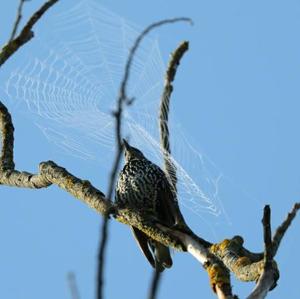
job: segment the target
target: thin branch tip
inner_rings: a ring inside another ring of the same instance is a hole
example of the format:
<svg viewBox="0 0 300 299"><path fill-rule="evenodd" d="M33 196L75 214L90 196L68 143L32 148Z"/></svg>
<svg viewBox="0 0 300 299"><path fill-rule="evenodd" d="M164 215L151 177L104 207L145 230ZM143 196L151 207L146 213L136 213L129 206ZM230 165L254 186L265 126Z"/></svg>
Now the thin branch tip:
<svg viewBox="0 0 300 299"><path fill-rule="evenodd" d="M8 42L2 49L0 52L0 67L17 51L25 44L31 40L34 36L33 30L33 26L38 22L48 9L52 7L55 3L60 0L49 0L44 3L29 19L25 25L17 36L16 35L21 19L22 12L22 8L25 0L20 0L20 2L18 10L17 15L10 38Z"/></svg>

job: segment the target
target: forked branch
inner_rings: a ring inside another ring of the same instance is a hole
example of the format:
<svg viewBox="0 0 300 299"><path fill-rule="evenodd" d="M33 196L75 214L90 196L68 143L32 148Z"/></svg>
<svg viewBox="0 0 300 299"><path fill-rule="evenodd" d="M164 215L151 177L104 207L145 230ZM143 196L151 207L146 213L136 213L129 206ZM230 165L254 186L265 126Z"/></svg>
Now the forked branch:
<svg viewBox="0 0 300 299"><path fill-rule="evenodd" d="M15 37L16 31L18 27L20 20L21 12L17 14L17 18L15 22L14 28L12 32L11 38L7 44L1 49L0 54L0 67L21 47L29 41L34 37L33 27L45 13L45 12L57 2L60 0L48 0L32 15L21 31L17 37ZM22 10L22 4L21 7Z"/></svg>

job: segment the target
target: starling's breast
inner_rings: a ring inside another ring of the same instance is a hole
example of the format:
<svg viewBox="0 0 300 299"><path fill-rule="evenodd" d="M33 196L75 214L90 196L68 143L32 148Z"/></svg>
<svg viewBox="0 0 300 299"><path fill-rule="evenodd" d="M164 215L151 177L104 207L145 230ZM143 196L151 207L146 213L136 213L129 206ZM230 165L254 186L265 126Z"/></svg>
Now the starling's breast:
<svg viewBox="0 0 300 299"><path fill-rule="evenodd" d="M145 211L151 211L155 212L157 204L157 190L162 178L162 173L160 169L156 165L145 159L146 160L133 160L127 163L124 167L120 174L116 190L116 202L124 204Z"/></svg>

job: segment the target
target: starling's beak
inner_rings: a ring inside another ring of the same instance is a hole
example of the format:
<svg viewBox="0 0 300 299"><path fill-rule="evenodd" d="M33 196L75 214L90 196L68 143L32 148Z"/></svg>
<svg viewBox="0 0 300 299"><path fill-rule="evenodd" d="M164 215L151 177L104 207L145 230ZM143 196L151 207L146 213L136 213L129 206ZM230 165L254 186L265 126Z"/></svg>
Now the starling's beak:
<svg viewBox="0 0 300 299"><path fill-rule="evenodd" d="M123 143L126 151L128 151L130 148L130 146L125 139L123 139Z"/></svg>

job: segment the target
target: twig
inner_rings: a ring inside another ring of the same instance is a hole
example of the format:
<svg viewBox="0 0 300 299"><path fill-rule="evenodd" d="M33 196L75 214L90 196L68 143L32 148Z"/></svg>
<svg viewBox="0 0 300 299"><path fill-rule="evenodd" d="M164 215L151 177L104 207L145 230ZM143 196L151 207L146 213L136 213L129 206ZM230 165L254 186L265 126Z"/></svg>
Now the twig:
<svg viewBox="0 0 300 299"><path fill-rule="evenodd" d="M20 0L19 3L18 10L17 8L17 13L13 28L9 41L10 42L14 39L18 28L21 20L22 18L22 13L24 2L26 2L29 0Z"/></svg>
<svg viewBox="0 0 300 299"><path fill-rule="evenodd" d="M103 298L104 275L105 260L106 262L105 256L107 244L108 232L109 227L108 222L109 218L106 214L103 218L101 228L101 237L99 250L98 255L98 263L97 284L97 298L99 299Z"/></svg>
<svg viewBox="0 0 300 299"><path fill-rule="evenodd" d="M276 285L276 283L279 278L279 272L276 264L273 260L272 240L271 235L272 235L271 230L271 213L270 206L266 205L264 209L264 213L262 221L263 226L264 246L264 267L261 275L254 289L251 293L246 299L264 299L267 295L269 291L273 289Z"/></svg>
<svg viewBox="0 0 300 299"><path fill-rule="evenodd" d="M170 182L175 199L173 203L174 211L175 216L176 214L176 221L180 222L184 222L182 214L180 212L177 200L177 186L176 188L177 181L176 168L174 164L170 158L171 151L170 147L170 143L168 123L169 107L170 99L173 88L172 83L175 79L176 71L181 59L186 51L188 50L188 42L185 41L180 44L171 55L166 72L165 77L165 83L163 92L161 98L159 118L160 128L160 142L163 155L164 159L165 171L170 180ZM154 271L149 295L149 298L155 298L155 296L158 291L159 281L161 277L158 272Z"/></svg>
<svg viewBox="0 0 300 299"><path fill-rule="evenodd" d="M176 184L177 180L176 175L176 168L170 159L171 150L170 147L170 141L168 124L168 120L170 100L171 95L173 91L173 87L172 82L174 81L177 69L183 56L188 49L189 45L187 41L181 43L171 55L171 58L168 65L165 77L165 84L163 92L161 99L159 119L160 123L160 140L161 146L163 150L165 166L166 171L170 178L173 184L173 187L176 191Z"/></svg>
<svg viewBox="0 0 300 299"><path fill-rule="evenodd" d="M156 299L159 287L163 273L164 272L160 272L154 269L153 272L152 276L151 283L148 295L148 299Z"/></svg>
<svg viewBox="0 0 300 299"><path fill-rule="evenodd" d="M189 18L182 17L180 18L168 19L160 21L153 23L144 29L140 34L135 41L135 42L129 53L127 61L125 66L125 70L122 82L121 83L119 96L118 103L118 111L122 111L122 108L123 102L127 102L127 104L132 104L132 99L127 98L127 94L126 90L128 81L130 77L130 71L133 59L136 52L140 44L145 36L151 31L156 28L164 25L167 24L179 22L187 22L192 24L192 20ZM121 137L121 128L120 123L121 122L117 123L117 135ZM121 139L119 139L119 147L121 143Z"/></svg>
<svg viewBox="0 0 300 299"><path fill-rule="evenodd" d="M172 187L175 200L173 205L174 209L174 213L176 216L176 221L182 225L186 226L184 219L180 211L177 199L177 182L176 167L171 159L170 137L169 134L168 121L170 102L171 95L173 90L173 86L172 84L175 78L176 72L182 58L186 51L188 50L189 44L186 40L179 45L171 55L168 65L165 77L165 81L164 88L161 98L159 118L160 130L160 142L163 154L164 159L165 171L170 180Z"/></svg>
<svg viewBox="0 0 300 299"><path fill-rule="evenodd" d="M271 210L269 205L266 205L264 209L264 213L262 221L263 225L264 246L264 261L265 265L264 267L265 269L269 269L272 263L273 258L272 249L272 240L271 223L270 225L271 219Z"/></svg>
<svg viewBox="0 0 300 299"><path fill-rule="evenodd" d="M264 241L265 245L264 258L264 269L261 276L258 281L256 287L247 299L262 299L266 297L267 293L271 290L276 287L279 276L279 271L276 264L273 259L277 252L282 239L291 224L297 213L300 208L300 203L296 203L291 211L281 225L277 229L272 241L271 237L270 216L270 207L266 206L264 210L263 224L264 228Z"/></svg>
<svg viewBox="0 0 300 299"><path fill-rule="evenodd" d="M77 285L76 276L74 272L69 272L67 276L68 283L72 299L80 299L80 297L79 290Z"/></svg>
<svg viewBox="0 0 300 299"><path fill-rule="evenodd" d="M21 47L26 43L32 39L34 35L32 29L36 22L43 16L45 12L57 2L60 0L49 0L43 4L30 18L17 37L16 37L8 42L8 44L3 47L0 52L0 67Z"/></svg>
<svg viewBox="0 0 300 299"><path fill-rule="evenodd" d="M297 213L300 208L300 202L298 203L296 203L292 209L291 212L288 213L287 217L283 222L277 229L274 235L272 240L273 248L273 256L275 256L280 245L281 241L287 230L291 224Z"/></svg>
<svg viewBox="0 0 300 299"><path fill-rule="evenodd" d="M130 77L130 73L132 64L135 54L143 39L150 31L165 24L178 22L183 21L188 22L192 21L188 18L175 18L160 21L152 24L147 27L139 34L130 50L126 63L123 78L120 85L119 95L117 101L117 109L114 113L116 121L116 130L115 135L117 147L114 161L111 172L107 197L108 200L111 201L114 187L123 149L122 134L121 130L122 126L122 113L124 108L124 104L131 105L134 99L129 99L127 95L127 85ZM106 249L108 224L108 215L104 218L101 229L102 233L102 238L100 242L98 258L98 272L97 299L103 299L103 280L105 252Z"/></svg>

